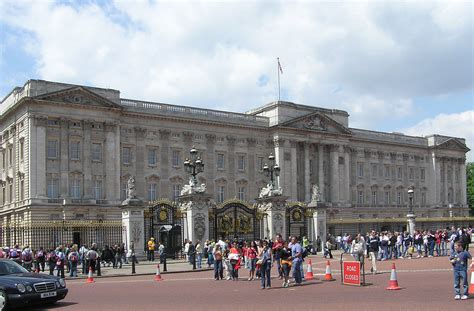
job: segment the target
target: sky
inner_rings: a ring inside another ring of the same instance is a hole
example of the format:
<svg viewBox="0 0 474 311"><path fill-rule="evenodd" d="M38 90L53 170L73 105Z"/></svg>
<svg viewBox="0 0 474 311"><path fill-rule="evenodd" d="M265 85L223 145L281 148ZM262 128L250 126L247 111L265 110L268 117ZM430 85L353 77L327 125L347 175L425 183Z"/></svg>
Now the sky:
<svg viewBox="0 0 474 311"><path fill-rule="evenodd" d="M292 1L241 1L223 0L219 1L85 0L81 1L63 0L1 0L0 8L0 98L4 97L16 86L22 86L29 78L117 89L126 98L238 112L245 112L278 99L278 56L283 72L280 76L281 100L312 106L345 110L350 114L349 127L419 136L438 134L465 138L469 148L474 149L474 29L473 25L474 5L472 1ZM474 151L468 153L468 161L474 161Z"/></svg>

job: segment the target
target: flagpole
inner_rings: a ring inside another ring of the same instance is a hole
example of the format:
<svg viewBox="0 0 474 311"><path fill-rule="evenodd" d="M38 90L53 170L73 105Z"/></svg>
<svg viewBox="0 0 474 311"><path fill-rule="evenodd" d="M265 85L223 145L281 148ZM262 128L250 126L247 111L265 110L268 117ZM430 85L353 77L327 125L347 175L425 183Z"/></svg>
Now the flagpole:
<svg viewBox="0 0 474 311"><path fill-rule="evenodd" d="M280 101L280 68L279 57L277 57L277 66L278 82L278 101Z"/></svg>

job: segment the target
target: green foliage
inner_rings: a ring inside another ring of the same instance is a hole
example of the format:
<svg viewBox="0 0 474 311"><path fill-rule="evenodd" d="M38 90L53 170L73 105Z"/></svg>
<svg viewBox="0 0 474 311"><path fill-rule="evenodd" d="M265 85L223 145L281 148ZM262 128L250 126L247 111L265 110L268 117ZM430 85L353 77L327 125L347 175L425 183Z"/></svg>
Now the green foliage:
<svg viewBox="0 0 474 311"><path fill-rule="evenodd" d="M466 167L467 181L467 203L469 206L471 215L474 215L474 162L469 162L471 163L467 163Z"/></svg>

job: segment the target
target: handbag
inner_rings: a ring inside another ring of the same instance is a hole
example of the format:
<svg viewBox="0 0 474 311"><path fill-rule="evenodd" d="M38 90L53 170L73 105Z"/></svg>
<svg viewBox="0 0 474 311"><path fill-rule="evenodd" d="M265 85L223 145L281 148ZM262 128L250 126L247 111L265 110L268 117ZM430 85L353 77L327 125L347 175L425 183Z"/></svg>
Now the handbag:
<svg viewBox="0 0 474 311"><path fill-rule="evenodd" d="M259 259L258 261L257 259L256 265L262 265L263 263L263 259Z"/></svg>

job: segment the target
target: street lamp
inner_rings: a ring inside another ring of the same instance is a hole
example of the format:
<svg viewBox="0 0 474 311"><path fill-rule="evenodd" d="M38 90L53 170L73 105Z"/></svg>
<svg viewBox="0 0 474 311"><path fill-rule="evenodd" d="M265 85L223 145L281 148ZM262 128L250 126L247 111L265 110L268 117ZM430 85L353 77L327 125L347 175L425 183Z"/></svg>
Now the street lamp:
<svg viewBox="0 0 474 311"><path fill-rule="evenodd" d="M408 189L409 206L409 214L413 214L413 200L414 190L414 186L409 186Z"/></svg>
<svg viewBox="0 0 474 311"><path fill-rule="evenodd" d="M204 164L202 160L198 155L198 151L194 148L194 145L190 151L190 159L186 158L184 162L184 167L186 172L190 174L191 174L191 179L193 186L196 186L198 182L196 176L200 173L204 171Z"/></svg>
<svg viewBox="0 0 474 311"><path fill-rule="evenodd" d="M265 163L263 167L264 174L268 177L270 177L270 183L273 188L275 185L275 178L279 176L280 171L280 167L279 166L275 161L275 156L271 153L268 158L269 162L269 164Z"/></svg>

